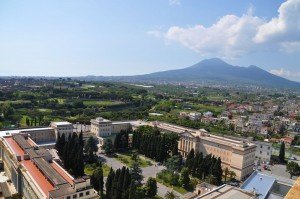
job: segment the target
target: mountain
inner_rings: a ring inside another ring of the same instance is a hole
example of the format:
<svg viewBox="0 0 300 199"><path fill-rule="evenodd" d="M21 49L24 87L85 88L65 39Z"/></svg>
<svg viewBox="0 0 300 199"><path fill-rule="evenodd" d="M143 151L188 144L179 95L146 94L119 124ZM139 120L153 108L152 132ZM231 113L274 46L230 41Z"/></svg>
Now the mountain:
<svg viewBox="0 0 300 199"><path fill-rule="evenodd" d="M300 82L296 82L288 80L270 73L256 66L243 67L231 65L218 58L213 58L211 59L206 59L194 65L182 69L172 70L165 71L142 75L130 76L119 76L103 77L97 76L89 77L89 80L103 80L139 82L182 82L207 83L222 84L239 85L258 85L262 86L273 87L300 88Z"/></svg>

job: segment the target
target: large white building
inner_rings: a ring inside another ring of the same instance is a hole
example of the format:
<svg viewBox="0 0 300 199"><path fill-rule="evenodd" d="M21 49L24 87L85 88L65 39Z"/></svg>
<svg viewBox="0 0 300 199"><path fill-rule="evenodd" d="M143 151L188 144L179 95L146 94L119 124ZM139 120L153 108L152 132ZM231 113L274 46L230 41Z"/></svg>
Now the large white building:
<svg viewBox="0 0 300 199"><path fill-rule="evenodd" d="M52 127L54 129L56 137L57 138L59 132L60 135L65 134L66 139L70 134L74 133L73 132L73 128L74 128L72 123L64 121L62 122L51 122L50 127Z"/></svg>

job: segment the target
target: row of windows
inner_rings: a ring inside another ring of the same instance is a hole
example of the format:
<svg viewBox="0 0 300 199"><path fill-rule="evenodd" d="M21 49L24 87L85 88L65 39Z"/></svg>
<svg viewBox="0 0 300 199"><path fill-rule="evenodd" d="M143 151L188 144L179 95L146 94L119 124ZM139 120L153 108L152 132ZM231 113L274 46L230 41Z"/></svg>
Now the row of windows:
<svg viewBox="0 0 300 199"><path fill-rule="evenodd" d="M82 191L80 194L79 192L79 197L83 197L84 195L84 194ZM86 191L85 195L87 196L90 195L90 191ZM76 198L77 198L77 194L74 194L72 197L73 199ZM71 199L71 196L67 196L66 199Z"/></svg>

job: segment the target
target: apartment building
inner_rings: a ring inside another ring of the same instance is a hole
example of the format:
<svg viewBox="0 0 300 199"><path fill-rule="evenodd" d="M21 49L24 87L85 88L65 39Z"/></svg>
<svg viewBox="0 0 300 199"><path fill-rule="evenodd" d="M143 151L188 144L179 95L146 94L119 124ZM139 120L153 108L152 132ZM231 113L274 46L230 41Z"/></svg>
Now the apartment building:
<svg viewBox="0 0 300 199"><path fill-rule="evenodd" d="M257 146L255 154L256 158L260 159L262 161L270 161L272 153L272 144L268 142L266 142L256 141L255 143Z"/></svg>
<svg viewBox="0 0 300 199"><path fill-rule="evenodd" d="M70 174L54 161L51 155L47 149L35 145L32 139L25 133L16 133L13 132L9 133L1 134L0 141L0 153L6 175L12 182L18 193L21 194L22 198L39 199L69 199L73 198L90 199L98 198L98 193L91 187L90 180L88 177L84 177L77 179L73 178Z"/></svg>

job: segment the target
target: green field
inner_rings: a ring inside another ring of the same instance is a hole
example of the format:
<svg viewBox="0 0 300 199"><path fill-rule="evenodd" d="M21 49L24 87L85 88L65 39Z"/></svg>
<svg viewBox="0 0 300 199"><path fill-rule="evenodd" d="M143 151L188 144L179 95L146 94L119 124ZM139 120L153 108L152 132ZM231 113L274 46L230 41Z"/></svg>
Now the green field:
<svg viewBox="0 0 300 199"><path fill-rule="evenodd" d="M84 172L85 174L91 176L96 168L96 165L94 164L87 164L86 166L85 164ZM108 174L111 168L107 165L105 164L103 164L102 167L103 171L103 175L104 177L108 176Z"/></svg>
<svg viewBox="0 0 300 199"><path fill-rule="evenodd" d="M88 106L107 106L116 105L123 104L123 102L119 101L111 101L105 100L107 101L98 100L100 101L96 100L87 100L82 102L85 104L83 105Z"/></svg>
<svg viewBox="0 0 300 199"><path fill-rule="evenodd" d="M125 153L127 154L118 154L116 158L118 160L124 164L125 164L130 167L134 162L131 157L131 154L129 153ZM147 167L152 165L152 163L150 161L142 159L143 158L138 158L138 162L141 168L142 167Z"/></svg>
<svg viewBox="0 0 300 199"><path fill-rule="evenodd" d="M182 194L186 194L188 191L182 187L178 186L174 186L169 184L170 183L167 183L162 180L158 178L156 178L157 182L158 182L168 187L173 189L178 192Z"/></svg>
<svg viewBox="0 0 300 199"><path fill-rule="evenodd" d="M11 104L24 104L31 103L31 101L29 100L16 100L14 101L8 100L4 101L0 101L0 104L8 103Z"/></svg>

